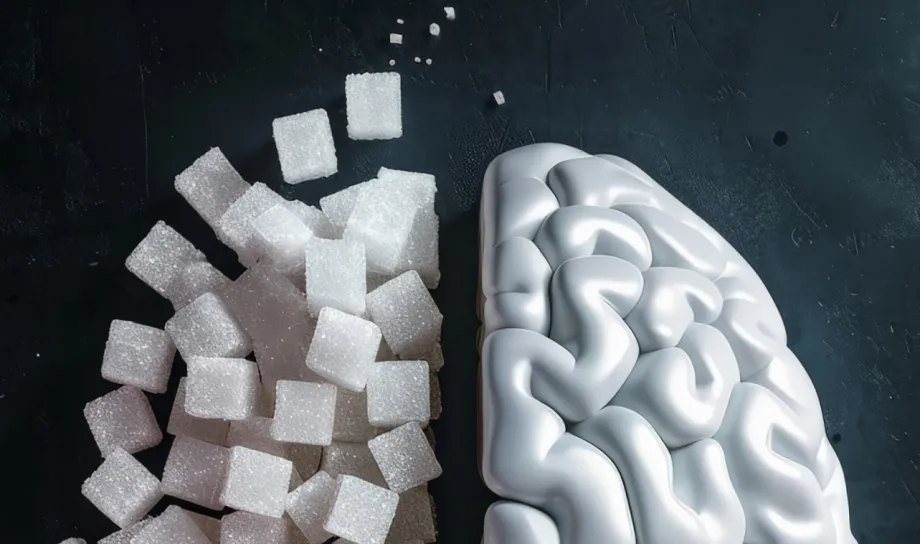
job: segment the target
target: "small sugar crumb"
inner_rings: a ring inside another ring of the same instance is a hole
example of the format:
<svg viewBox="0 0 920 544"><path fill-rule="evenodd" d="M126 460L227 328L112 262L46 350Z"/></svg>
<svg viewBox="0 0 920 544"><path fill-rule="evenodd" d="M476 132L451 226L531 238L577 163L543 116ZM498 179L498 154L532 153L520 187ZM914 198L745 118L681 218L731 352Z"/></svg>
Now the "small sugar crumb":
<svg viewBox="0 0 920 544"><path fill-rule="evenodd" d="M450 20L455 20L456 17L455 8L448 6L449 7L444 7L445 14L447 19Z"/></svg>
<svg viewBox="0 0 920 544"><path fill-rule="evenodd" d="M397 24L401 24L400 25L404 24L404 20L400 18L399 18L396 20Z"/></svg>
<svg viewBox="0 0 920 544"><path fill-rule="evenodd" d="M503 92L499 90L494 93L493 92L493 97L496 104L500 106L504 104L505 104L505 98Z"/></svg>
<svg viewBox="0 0 920 544"><path fill-rule="evenodd" d="M391 33L389 36L389 40L391 44L397 44L401 45L403 42L403 35L401 34L395 33Z"/></svg>
<svg viewBox="0 0 920 544"><path fill-rule="evenodd" d="M438 36L440 33L440 26L436 23L431 23L429 27L429 31L432 36Z"/></svg>
<svg viewBox="0 0 920 544"><path fill-rule="evenodd" d="M425 62L428 65L432 65L432 61L433 62L431 58L427 58Z"/></svg>
<svg viewBox="0 0 920 544"><path fill-rule="evenodd" d="M391 66L395 66L396 62L394 59L390 59L389 61L389 65Z"/></svg>
<svg viewBox="0 0 920 544"><path fill-rule="evenodd" d="M414 60L416 63L420 63L421 62L421 58L419 57L415 57Z"/></svg>

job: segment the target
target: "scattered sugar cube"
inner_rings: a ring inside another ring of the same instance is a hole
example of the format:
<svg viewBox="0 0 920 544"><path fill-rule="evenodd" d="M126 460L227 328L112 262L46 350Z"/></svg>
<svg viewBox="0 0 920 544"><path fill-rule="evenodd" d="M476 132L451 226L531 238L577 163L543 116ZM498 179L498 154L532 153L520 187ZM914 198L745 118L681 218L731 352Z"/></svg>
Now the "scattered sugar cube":
<svg viewBox="0 0 920 544"><path fill-rule="evenodd" d="M161 544L165 543L178 544L212 544L210 540L201 530L197 524L185 512L181 507L171 506L140 530L136 536L131 540L131 544Z"/></svg>
<svg viewBox="0 0 920 544"><path fill-rule="evenodd" d="M333 477L343 474L351 475L380 486L386 486L386 482L367 444L363 443L335 442L324 448L321 466L321 470Z"/></svg>
<svg viewBox="0 0 920 544"><path fill-rule="evenodd" d="M274 440L271 436L272 418L253 416L248 419L230 422L228 437L228 445L244 447L279 457L289 458L289 450L287 445Z"/></svg>
<svg viewBox="0 0 920 544"><path fill-rule="evenodd" d="M422 485L403 492L399 496L399 501L393 522L386 540L387 544L399 544L413 542L419 542L430 543L435 541L437 535L431 500L426 486Z"/></svg>
<svg viewBox="0 0 920 544"><path fill-rule="evenodd" d="M367 396L368 420L374 427L391 428L412 421L418 422L423 426L427 424L430 417L429 364L424 361L399 361L375 364L367 379Z"/></svg>
<svg viewBox="0 0 920 544"><path fill-rule="evenodd" d="M184 510L185 514L196 524L201 531L209 540L213 544L217 544L220 542L221 528L221 521L215 518L187 510ZM171 508L179 508L171 505L167 510Z"/></svg>
<svg viewBox="0 0 920 544"><path fill-rule="evenodd" d="M333 440L347 442L365 442L377 435L377 429L369 423L368 418L367 397L366 392L354 392L343 389L338 389L336 397L335 414L333 432Z"/></svg>
<svg viewBox="0 0 920 544"><path fill-rule="evenodd" d="M432 36L439 36L440 32L440 26L436 23L431 23L429 27L429 31Z"/></svg>
<svg viewBox="0 0 920 544"><path fill-rule="evenodd" d="M260 386L257 364L244 359L200 357L192 357L187 361L188 373L185 407L187 413L195 417L210 419L243 420L253 416L257 404Z"/></svg>
<svg viewBox="0 0 920 544"><path fill-rule="evenodd" d="M193 438L221 446L226 446L228 442L228 430L230 425L227 421L215 419L204 419L195 417L188 414L185 409L187 378L183 377L180 380L172 408L166 432L172 435Z"/></svg>
<svg viewBox="0 0 920 544"><path fill-rule="evenodd" d="M166 391L176 349L172 339L163 330L127 321L113 320L110 326L109 333L104 352L101 373L103 378L114 383L133 386L152 393L162 393Z"/></svg>
<svg viewBox="0 0 920 544"><path fill-rule="evenodd" d="M437 373L431 370L429 379L430 383L429 391L430 393L430 410L431 412L430 419L435 420L439 419L442 412L442 402L440 385Z"/></svg>
<svg viewBox="0 0 920 544"><path fill-rule="evenodd" d="M230 448L230 457L225 484L221 497L221 502L228 507L277 518L283 516L285 499L290 487L292 468L292 461L239 446Z"/></svg>
<svg viewBox="0 0 920 544"><path fill-rule="evenodd" d="M403 38L402 34L395 33L391 33L389 36L390 43L393 44L400 44L400 46L403 42Z"/></svg>
<svg viewBox="0 0 920 544"><path fill-rule="evenodd" d="M175 189L212 228L216 228L221 217L233 203L251 187L240 175L219 149L216 147L211 149L175 178Z"/></svg>
<svg viewBox="0 0 920 544"><path fill-rule="evenodd" d="M283 380L277 383L275 413L271 430L271 437L280 442L317 445L328 445L332 443L333 423L335 414L336 388L332 384L299 382Z"/></svg>
<svg viewBox="0 0 920 544"><path fill-rule="evenodd" d="M259 254L252 238L253 231L251 221L275 205L281 205L285 202L283 198L262 183L256 183L231 205L221 218L218 224L217 233L221 241L236 252L241 263L249 267L258 260Z"/></svg>
<svg viewBox="0 0 920 544"><path fill-rule="evenodd" d="M407 246L418 208L412 199L414 194L411 188L397 181L376 180L377 182L366 187L361 191L343 234L343 239L358 240L364 243L368 270L379 273L392 273L397 269L400 257Z"/></svg>
<svg viewBox="0 0 920 544"><path fill-rule="evenodd" d="M124 450L115 449L105 459L101 466L82 484L82 494L101 512L123 530L143 518L161 498L160 483L142 464Z"/></svg>
<svg viewBox="0 0 920 544"><path fill-rule="evenodd" d="M167 297L173 305L175 310L179 310L207 292L218 292L231 283L226 276L207 261L196 261L188 265L175 277L167 290Z"/></svg>
<svg viewBox="0 0 920 544"><path fill-rule="evenodd" d="M187 361L192 357L244 357L252 351L250 339L222 299L214 293L206 293L178 311L166 322L165 329L173 341L181 356Z"/></svg>
<svg viewBox="0 0 920 544"><path fill-rule="evenodd" d="M279 205L271 208L260 215L252 221L254 243L261 257L268 259L275 269L286 275L302 275L304 267L304 253L310 240L314 237L312 230L305 225L301 220L284 205Z"/></svg>
<svg viewBox="0 0 920 544"><path fill-rule="evenodd" d="M379 346L381 335L380 329L371 322L345 313L327 306L321 310L312 343L309 348L306 361L308 368L330 382L340 387L354 391L360 391L365 387L367 376L374 362Z"/></svg>
<svg viewBox="0 0 920 544"><path fill-rule="evenodd" d="M182 499L212 510L221 510L222 506L219 499L230 451L226 448L192 438L177 437L174 441L166 461L161 486L164 494Z"/></svg>
<svg viewBox="0 0 920 544"><path fill-rule="evenodd" d="M387 535L395 515L399 498L397 493L351 476L341 475L336 479L336 490L332 505L324 524L324 529L334 535L359 544L384 544Z"/></svg>
<svg viewBox="0 0 920 544"><path fill-rule="evenodd" d="M337 158L328 115L324 109L317 109L273 120L273 133L284 181L290 184L296 184L305 181L329 176L337 172Z"/></svg>
<svg viewBox="0 0 920 544"><path fill-rule="evenodd" d="M323 307L331 307L356 316L364 315L365 309L366 281L366 264L364 243L353 240L332 240L314 239L307 245L306 260L306 291L308 307L311 315L318 316Z"/></svg>
<svg viewBox="0 0 920 544"><path fill-rule="evenodd" d="M333 226L336 233L334 237L339 237L342 235L356 204L359 194L367 187L374 184L377 180L375 179L354 185L320 199L320 206L322 211Z"/></svg>
<svg viewBox="0 0 920 544"><path fill-rule="evenodd" d="M162 296L166 297L169 288L175 277L190 263L205 260L204 255L198 250L190 242L164 222L158 221L145 237L130 254L125 263L127 269Z"/></svg>
<svg viewBox="0 0 920 544"><path fill-rule="evenodd" d="M455 8L448 6L444 8L445 14L447 19L449 20L453 20L457 17L456 16Z"/></svg>
<svg viewBox="0 0 920 544"><path fill-rule="evenodd" d="M493 97L496 104L496 105L500 106L505 104L505 98L503 92L499 90L493 93Z"/></svg>
<svg viewBox="0 0 920 544"><path fill-rule="evenodd" d="M310 543L323 543L333 536L323 528L323 522L330 509L336 486L335 480L327 473L320 470L300 486L288 494L286 500L286 512Z"/></svg>
<svg viewBox="0 0 920 544"><path fill-rule="evenodd" d="M229 514L222 518L220 540L220 544L295 544L303 541L298 533L297 528L286 518L270 517L253 513L240 511Z"/></svg>
<svg viewBox="0 0 920 544"><path fill-rule="evenodd" d="M153 518L146 518L128 527L111 534L98 541L98 544L131 544L131 541Z"/></svg>
<svg viewBox="0 0 920 544"><path fill-rule="evenodd" d="M425 357L439 340L443 317L417 272L409 271L395 278L367 295L366 302L368 312L371 318L380 328L387 343L396 354L403 358Z"/></svg>
<svg viewBox="0 0 920 544"><path fill-rule="evenodd" d="M318 208L306 204L298 200L293 201L286 201L284 204L287 209L293 213L312 231L314 235L323 238L332 238L336 236L336 231L324 213Z"/></svg>
<svg viewBox="0 0 920 544"><path fill-rule="evenodd" d="M381 471L389 488L400 493L441 476L442 469L425 435L417 422L410 422L395 429L375 437L368 442L368 446Z"/></svg>
<svg viewBox="0 0 920 544"><path fill-rule="evenodd" d="M402 137L400 74L393 72L379 73L349 74L346 78L346 101L347 129L349 137L354 140L392 139Z"/></svg>
<svg viewBox="0 0 920 544"><path fill-rule="evenodd" d="M156 446L162 439L162 434L148 400L143 391L131 386L124 386L86 404L83 413L95 441L103 457L105 457L118 447L131 454Z"/></svg>

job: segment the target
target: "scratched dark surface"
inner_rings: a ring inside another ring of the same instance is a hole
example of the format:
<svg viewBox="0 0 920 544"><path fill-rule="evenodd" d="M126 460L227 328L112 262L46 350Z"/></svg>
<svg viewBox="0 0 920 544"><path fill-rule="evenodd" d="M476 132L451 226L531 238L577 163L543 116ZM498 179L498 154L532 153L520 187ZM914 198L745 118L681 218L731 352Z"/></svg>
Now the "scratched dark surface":
<svg viewBox="0 0 920 544"><path fill-rule="evenodd" d="M444 22L439 3L371 0L212 0L147 2L10 0L0 3L0 423L5 506L0 509L3 542L53 543L74 535L95 541L115 528L80 496L79 485L101 461L80 413L84 403L114 388L98 376L109 321L116 317L161 326L171 313L170 306L123 269L124 258L156 220L164 219L193 241L218 266L233 277L240 267L172 188L173 177L211 146L218 145L245 176L313 204L323 194L370 177L380 165L429 171L438 175L443 280L437 298L445 312L444 418L435 426L445 474L435 485L442 543L478 543L482 515L490 497L478 481L474 451L475 295L478 188L486 163L500 151L535 141L556 141L628 157L643 167L735 244L765 279L786 319L790 342L815 381L833 441L846 472L854 532L862 543L913 542L920 536L920 421L915 353L920 354L920 153L920 5L914 0L800 2L796 0L524 1L453 0L458 20ZM282 183L270 134L272 118L318 107L330 109L341 171L330 179L290 187ZM392 142L352 142L345 137L343 82L347 72L387 69L391 57L402 74L405 136ZM138 456L159 476L170 441ZM164 427L173 394L152 399ZM388 32L402 30L407 44L394 49L385 43ZM504 108L489 107L489 95L502 88L509 102ZM428 22L438 20L443 28L439 40L427 37ZM433 59L432 66L411 62L415 55ZM185 369L177 363L172 385Z"/></svg>

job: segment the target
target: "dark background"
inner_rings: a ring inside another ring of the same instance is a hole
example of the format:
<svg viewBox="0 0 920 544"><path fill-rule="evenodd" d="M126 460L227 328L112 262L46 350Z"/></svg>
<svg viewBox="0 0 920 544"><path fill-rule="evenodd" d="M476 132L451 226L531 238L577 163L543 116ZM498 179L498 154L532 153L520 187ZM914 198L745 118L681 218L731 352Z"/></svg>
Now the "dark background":
<svg viewBox="0 0 920 544"><path fill-rule="evenodd" d="M321 195L369 178L382 165L437 174L443 280L435 296L445 313L444 417L435 425L445 475L434 484L442 543L478 543L482 514L490 499L475 470L475 312L478 189L487 162L501 151L536 141L555 141L624 156L636 162L720 231L762 275L786 320L791 345L812 376L823 403L827 427L846 473L854 533L862 543L914 542L920 534L920 424L915 350L920 353L920 172L920 5L914 0L857 1L745 0L548 0L455 0L457 21L444 21L441 2L364 0L0 1L0 444L4 505L0 510L3 542L54 543L74 535L96 541L114 528L80 496L80 484L101 461L81 413L84 403L114 388L98 376L109 320L120 317L162 327L172 307L123 268L127 255L158 218L178 229L233 278L242 269L173 188L173 177L212 146L219 145L244 176L315 205ZM271 119L319 107L329 109L338 148L339 175L294 186L283 185L271 136ZM344 76L350 72L388 70L390 57L403 77L403 138L384 142L352 142L345 137ZM139 457L159 476L170 439ZM173 393L152 398L160 423L165 426ZM509 103L500 109L489 106L490 93L502 88ZM386 35L399 30L406 35L403 47L389 47ZM440 39L426 35L432 20L443 26ZM433 59L433 66L411 62L415 55ZM177 363L172 388L185 370Z"/></svg>

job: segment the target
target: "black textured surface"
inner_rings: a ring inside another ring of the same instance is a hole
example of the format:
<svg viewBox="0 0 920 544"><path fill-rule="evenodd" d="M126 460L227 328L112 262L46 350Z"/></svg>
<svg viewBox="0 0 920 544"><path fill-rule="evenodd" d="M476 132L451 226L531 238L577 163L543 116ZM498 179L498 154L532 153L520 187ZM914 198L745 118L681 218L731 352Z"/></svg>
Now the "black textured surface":
<svg viewBox="0 0 920 544"><path fill-rule="evenodd" d="M101 461L80 413L84 403L113 388L98 375L109 320L117 317L162 326L171 306L125 271L124 258L157 219L164 219L193 241L225 273L239 273L233 258L172 189L172 178L211 146L218 144L249 181L260 181L314 204L321 195L368 178L380 165L434 172L438 176L443 280L437 298L445 312L444 418L435 426L445 474L435 485L442 543L478 543L481 516L489 500L475 469L475 293L478 186L487 162L500 151L534 141L556 141L631 158L718 229L760 272L786 319L791 344L814 379L847 480L854 532L862 543L913 542L920 536L920 433L916 352L920 354L920 179L920 4L912 0L803 2L796 0L507 1L455 0L457 21L444 21L440 3L372 0L212 0L144 2L9 0L0 4L0 372L0 428L4 487L0 521L3 542L55 543L75 534L95 541L114 528L80 496L79 485ZM330 109L341 172L331 179L283 186L271 136L272 118L318 107ZM405 136L390 142L351 142L345 137L343 83L347 72L387 69L391 56L402 74ZM168 446L139 455L159 476ZM165 425L172 393L153 399L160 422ZM386 44L387 33L402 30L407 44L394 49ZM490 93L502 88L509 104L491 108ZM427 36L428 22L441 22L441 38ZM433 66L413 63L415 55L433 59ZM172 387L185 368L177 363Z"/></svg>

